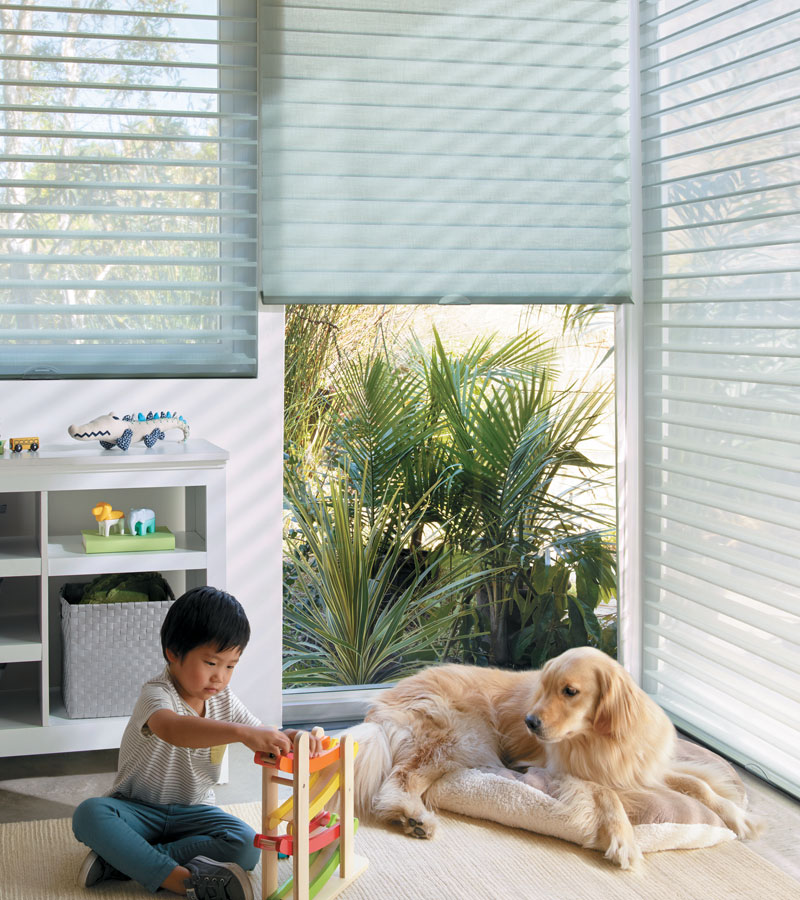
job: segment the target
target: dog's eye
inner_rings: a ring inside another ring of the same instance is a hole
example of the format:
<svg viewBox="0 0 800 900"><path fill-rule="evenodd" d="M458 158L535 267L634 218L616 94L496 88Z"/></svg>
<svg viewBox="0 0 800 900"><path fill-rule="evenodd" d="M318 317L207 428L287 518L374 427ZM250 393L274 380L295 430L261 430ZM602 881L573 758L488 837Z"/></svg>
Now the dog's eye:
<svg viewBox="0 0 800 900"><path fill-rule="evenodd" d="M567 696L572 697L579 693L578 689L574 688L570 686L565 686L562 691L563 694Z"/></svg>

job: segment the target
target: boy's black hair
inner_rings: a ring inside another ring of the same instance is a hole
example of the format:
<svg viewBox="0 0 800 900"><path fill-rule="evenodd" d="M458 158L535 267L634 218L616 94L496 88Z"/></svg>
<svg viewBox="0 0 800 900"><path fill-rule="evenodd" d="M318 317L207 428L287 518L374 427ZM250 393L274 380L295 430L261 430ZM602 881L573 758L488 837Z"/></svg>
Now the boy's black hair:
<svg viewBox="0 0 800 900"><path fill-rule="evenodd" d="M162 652L165 658L167 648L181 660L196 647L212 643L219 652L234 648L245 649L250 637L250 626L243 607L233 596L226 592L210 586L203 586L187 591L173 603L168 611L161 628Z"/></svg>

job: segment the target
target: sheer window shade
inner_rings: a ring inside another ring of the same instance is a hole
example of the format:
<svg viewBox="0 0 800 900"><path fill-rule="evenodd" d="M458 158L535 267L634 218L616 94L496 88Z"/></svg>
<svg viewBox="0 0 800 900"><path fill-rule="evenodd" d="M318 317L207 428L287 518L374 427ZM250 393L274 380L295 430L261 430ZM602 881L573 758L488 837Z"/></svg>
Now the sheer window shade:
<svg viewBox="0 0 800 900"><path fill-rule="evenodd" d="M543 2L467 0L366 0L355 5L339 0L313 0L264 4L262 9L263 231L263 302L435 302L441 300L484 302L623 302L630 298L627 2L621 0L547 0Z"/></svg>
<svg viewBox="0 0 800 900"><path fill-rule="evenodd" d="M258 68L256 0L223 0L217 5L198 0L165 0L154 7L129 0L84 0L71 6L34 2L1 4L0 103L0 375L6 377L225 376L255 374L257 309Z"/></svg>
<svg viewBox="0 0 800 900"><path fill-rule="evenodd" d="M800 104L800 9L786 0L706 0L684 3L648 2L641 5L645 277L645 532L644 685L684 728L717 746L788 791L800 796L800 376L800 195L798 191Z"/></svg>

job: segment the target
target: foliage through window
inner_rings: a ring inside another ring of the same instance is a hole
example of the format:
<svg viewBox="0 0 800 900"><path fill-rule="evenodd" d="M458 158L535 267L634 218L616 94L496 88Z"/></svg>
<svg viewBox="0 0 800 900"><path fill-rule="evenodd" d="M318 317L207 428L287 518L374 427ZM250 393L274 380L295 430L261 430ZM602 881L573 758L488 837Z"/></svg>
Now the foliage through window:
<svg viewBox="0 0 800 900"><path fill-rule="evenodd" d="M559 371L577 363L574 353L563 354L551 336L524 326L515 335L494 339L485 326L468 346L456 346L433 327L431 339L373 340L356 308L288 307L285 470L286 522L284 653L287 686L376 683L394 680L434 661L459 661L515 668L537 667L569 646L592 644L616 652L613 471L597 439L613 422L610 357L565 377ZM352 346L343 347L348 329L354 335Z"/></svg>

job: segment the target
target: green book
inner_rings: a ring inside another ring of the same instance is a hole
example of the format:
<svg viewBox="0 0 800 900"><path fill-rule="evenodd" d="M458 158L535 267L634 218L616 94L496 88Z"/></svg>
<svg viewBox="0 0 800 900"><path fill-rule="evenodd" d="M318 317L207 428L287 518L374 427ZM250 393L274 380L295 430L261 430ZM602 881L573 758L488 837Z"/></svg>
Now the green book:
<svg viewBox="0 0 800 900"><path fill-rule="evenodd" d="M83 544L87 553L111 553L164 550L175 550L175 535L167 528L162 526L156 528L156 532L143 535L121 534L112 534L106 537L95 531L82 531Z"/></svg>

